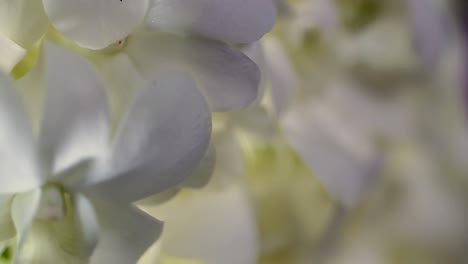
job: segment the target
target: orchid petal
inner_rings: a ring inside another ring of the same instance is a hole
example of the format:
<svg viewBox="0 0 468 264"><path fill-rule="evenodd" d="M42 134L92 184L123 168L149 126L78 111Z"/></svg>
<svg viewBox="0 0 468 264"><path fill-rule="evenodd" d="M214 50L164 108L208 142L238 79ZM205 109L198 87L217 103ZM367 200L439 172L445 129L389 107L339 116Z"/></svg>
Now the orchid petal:
<svg viewBox="0 0 468 264"><path fill-rule="evenodd" d="M222 0L151 0L147 17L146 18L146 24L152 27L175 31L191 33L218 40L240 43L247 43L255 41L259 39L272 28L276 17L276 9L274 1L270 0L246 0L242 1Z"/></svg>
<svg viewBox="0 0 468 264"><path fill-rule="evenodd" d="M0 242L7 240L13 237L14 237L15 233L16 233L12 218L11 217L11 206L13 198L13 196L11 195L0 195ZM2 251L0 248L0 252Z"/></svg>
<svg viewBox="0 0 468 264"><path fill-rule="evenodd" d="M258 240L255 219L245 191L238 185L231 185L230 187L217 190L212 190L181 196L161 206L146 209L152 214L166 221L163 233L159 241L162 254L182 258L204 261L208 263L236 264L243 263L256 263L258 248Z"/></svg>
<svg viewBox="0 0 468 264"><path fill-rule="evenodd" d="M156 82L149 83L147 87L136 97L130 110L117 134L112 156L107 168L107 177L92 179L87 187L102 194L110 195L113 199L123 201L135 201L177 185L189 176L202 158L208 147L211 129L210 114L202 95L198 91L195 83L188 75L180 73L170 73Z"/></svg>
<svg viewBox="0 0 468 264"><path fill-rule="evenodd" d="M47 88L46 100L41 134L41 148L46 160L50 164L52 172L56 174L86 159L98 157L106 151L108 146L109 126L108 115L106 105L106 99L103 86L91 64L75 54L53 45L46 45L46 64Z"/></svg>
<svg viewBox="0 0 468 264"><path fill-rule="evenodd" d="M66 215L62 219L50 220L36 221L33 225L22 248L18 252L18 259L23 263L87 263L89 260L97 244L99 234L98 221L91 203L87 198L77 193L76 195L66 201L67 207Z"/></svg>
<svg viewBox="0 0 468 264"><path fill-rule="evenodd" d="M12 193L28 191L39 186L43 180L40 173L35 144L32 132L31 124L20 98L11 80L0 73L0 183L0 193Z"/></svg>
<svg viewBox="0 0 468 264"><path fill-rule="evenodd" d="M16 243L17 251L20 251L23 246L26 239L27 234L31 228L37 212L39 208L42 193L40 189L36 189L29 192L17 194L14 198L12 202L11 214L14 226L15 226L17 236L16 237Z"/></svg>
<svg viewBox="0 0 468 264"><path fill-rule="evenodd" d="M13 69L23 58L26 54L26 50L8 38L1 34L0 35L0 48L2 57L0 61L0 71L9 74Z"/></svg>
<svg viewBox="0 0 468 264"><path fill-rule="evenodd" d="M371 180L375 175L375 169L379 160L371 144L358 128L348 125L349 120L343 120L331 110L323 105L310 104L296 107L285 116L284 125L287 139L293 148L298 152L305 162L320 179L329 192L341 203L348 207L352 206L356 203Z"/></svg>
<svg viewBox="0 0 468 264"><path fill-rule="evenodd" d="M99 243L91 259L91 264L99 264L106 263L121 264L136 263L141 256L158 238L162 230L162 223L136 208L132 206L117 204L114 202L108 202L98 199L93 199L99 221L100 227Z"/></svg>
<svg viewBox="0 0 468 264"><path fill-rule="evenodd" d="M82 47L93 49L102 49L126 37L136 29L144 19L148 4L148 0L125 0L121 1L109 0L82 0L78 1L72 0L43 0L44 7L45 11L54 27L63 34L74 41Z"/></svg>
<svg viewBox="0 0 468 264"><path fill-rule="evenodd" d="M4 0L0 2L0 32L19 45L26 49L40 39L45 33L47 29L48 23L41 1L19 0Z"/></svg>
<svg viewBox="0 0 468 264"><path fill-rule="evenodd" d="M159 33L160 34L140 34L129 39L126 50L134 62L136 66L145 77L149 78L166 67L173 65L180 67L192 73L199 84L199 87L205 96L212 110L221 111L246 107L257 98L260 79L260 72L256 64L241 52L221 43L206 40L182 37Z"/></svg>

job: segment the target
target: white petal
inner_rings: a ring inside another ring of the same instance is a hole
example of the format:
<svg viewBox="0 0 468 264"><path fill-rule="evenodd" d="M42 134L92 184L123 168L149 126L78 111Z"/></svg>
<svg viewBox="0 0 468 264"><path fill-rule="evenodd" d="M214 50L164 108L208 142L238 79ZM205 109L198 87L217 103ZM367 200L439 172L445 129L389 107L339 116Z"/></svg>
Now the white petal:
<svg viewBox="0 0 468 264"><path fill-rule="evenodd" d="M164 231L160 239L162 254L182 258L199 260L209 263L236 264L252 264L256 263L258 248L258 241L255 217L245 192L240 186L233 185L227 188L189 193L180 196L166 204L147 210L153 215L159 217L165 221Z"/></svg>
<svg viewBox="0 0 468 264"><path fill-rule="evenodd" d="M175 65L192 73L196 79L212 110L221 111L244 107L249 105L257 98L260 75L258 67L246 56L241 52L221 43L199 39L195 39L155 33L151 35L147 34L141 34L129 39L127 46L127 51L137 67L148 79L167 65Z"/></svg>
<svg viewBox="0 0 468 264"><path fill-rule="evenodd" d="M111 195L115 200L134 201L177 185L187 178L203 157L208 147L211 129L211 116L203 97L198 91L195 83L188 75L180 73L170 73L156 82L149 83L147 87L135 99L131 109L117 135L111 162L107 164L110 171L107 178L97 178L92 180L102 182L94 186L89 187L100 193Z"/></svg>
<svg viewBox="0 0 468 264"><path fill-rule="evenodd" d="M361 128L353 126L349 116L340 116L326 106L313 103L297 107L285 116L284 125L287 139L291 145L300 155L322 182L329 192L340 202L348 207L353 206L376 174L375 170L379 160L371 141L371 136L363 132Z"/></svg>
<svg viewBox="0 0 468 264"><path fill-rule="evenodd" d="M26 193L17 194L14 198L12 204L12 209L11 214L16 231L17 236L16 237L17 250L21 250L28 232L32 225L39 207L41 198L41 189L36 189Z"/></svg>
<svg viewBox="0 0 468 264"><path fill-rule="evenodd" d="M100 227L99 243L91 259L91 264L101 264L105 263L122 264L136 263L140 257L158 238L162 230L162 223L136 208L132 206L119 204L114 202L107 202L97 199L92 199L98 215Z"/></svg>
<svg viewBox="0 0 468 264"><path fill-rule="evenodd" d="M41 37L45 34L48 25L48 21L43 9L41 1L21 0L2 0L0 3L0 33L3 34L21 46L26 49L35 43Z"/></svg>
<svg viewBox="0 0 468 264"><path fill-rule="evenodd" d="M265 51L266 64L268 68L268 77L270 82L273 107L277 114L281 114L290 106L298 92L298 79L295 73L287 54L279 41L274 38L270 37L265 39L262 41Z"/></svg>
<svg viewBox="0 0 468 264"><path fill-rule="evenodd" d="M9 74L12 70L23 58L26 54L26 50L5 36L0 33L0 49L1 53L0 66L0 72L3 72Z"/></svg>
<svg viewBox="0 0 468 264"><path fill-rule="evenodd" d="M0 193L14 193L27 191L39 186L43 180L40 173L35 144L32 133L31 124L20 98L11 80L2 74L0 74L0 183Z"/></svg>
<svg viewBox="0 0 468 264"><path fill-rule="evenodd" d="M448 27L448 17L444 17L441 2L436 0L408 0L406 3L408 8L413 36L416 46L416 50L423 60L424 65L431 66L436 65L443 49L448 44L449 32L446 27Z"/></svg>
<svg viewBox="0 0 468 264"><path fill-rule="evenodd" d="M86 159L97 157L103 154L108 149L109 122L103 85L91 64L77 55L49 43L46 47L46 53L45 57L46 63L47 90L45 107L41 130L41 144L43 157L50 165L54 175Z"/></svg>
<svg viewBox="0 0 468 264"><path fill-rule="evenodd" d="M44 8L53 26L66 36L74 41L82 47L93 49L99 49L104 48L119 40L124 38L134 31L137 26L143 21L148 5L148 0L82 0L78 1L72 0L43 0Z"/></svg>
<svg viewBox="0 0 468 264"><path fill-rule="evenodd" d="M39 221L35 221L27 236L23 246L17 254L17 257L20 263L87 263L89 260L97 244L99 234L98 221L92 205L88 199L81 195L77 194L67 201L67 209L65 217L61 219Z"/></svg>
<svg viewBox="0 0 468 264"><path fill-rule="evenodd" d="M241 1L225 0L151 0L148 14L145 22L152 27L184 32L201 35L209 38L231 42L244 43L252 42L259 39L272 28L276 17L276 8L273 0L245 0Z"/></svg>
<svg viewBox="0 0 468 264"><path fill-rule="evenodd" d="M15 229L11 215L11 206L13 198L13 196L11 195L0 195L0 242L7 240L13 237L14 237L15 233L16 233ZM2 252L2 249L0 249L0 252Z"/></svg>
<svg viewBox="0 0 468 264"><path fill-rule="evenodd" d="M189 178L181 184L181 187L201 188L205 186L210 180L214 171L216 160L216 151L214 146L210 145L207 152L206 151L204 158L200 162Z"/></svg>

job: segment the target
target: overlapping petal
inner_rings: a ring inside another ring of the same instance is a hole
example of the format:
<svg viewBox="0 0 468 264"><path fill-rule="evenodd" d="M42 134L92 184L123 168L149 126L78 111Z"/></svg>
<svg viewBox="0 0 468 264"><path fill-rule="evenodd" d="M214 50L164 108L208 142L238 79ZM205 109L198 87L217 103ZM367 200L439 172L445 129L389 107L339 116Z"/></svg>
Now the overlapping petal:
<svg viewBox="0 0 468 264"><path fill-rule="evenodd" d="M44 113L41 129L41 151L43 158L49 165L52 172L56 174L84 160L98 157L104 154L108 147L110 130L107 109L107 103L102 82L98 77L92 65L76 54L49 43L46 47L46 64L47 90Z"/></svg>
<svg viewBox="0 0 468 264"><path fill-rule="evenodd" d="M150 0L150 4L148 14L146 18L146 24L152 27L201 35L208 38L231 42L244 43L254 42L260 38L272 28L276 17L276 12L275 1L269 0L245 0L241 1L225 0Z"/></svg>
<svg viewBox="0 0 468 264"><path fill-rule="evenodd" d="M3 74L0 74L0 183L0 193L8 193L25 192L37 187L42 183L43 179L40 173L39 165L36 154L37 154L30 121L20 98L11 80Z"/></svg>
<svg viewBox="0 0 468 264"><path fill-rule="evenodd" d="M126 50L133 60L136 66L145 77L150 78L167 67L175 66L180 67L192 73L197 81L212 110L221 111L245 107L252 103L257 97L260 78L260 72L256 64L241 52L221 43L207 40L184 37L160 33L138 34L129 39Z"/></svg>
<svg viewBox="0 0 468 264"><path fill-rule="evenodd" d="M89 180L91 185L86 188L108 195L118 201L134 201L174 186L180 183L190 175L204 155L208 147L211 130L211 116L203 97L199 92L193 79L185 73L170 73L154 82L148 83L147 87L137 95L120 129L117 133L116 140L110 159L101 169L108 173L99 172L95 175L105 175Z"/></svg>
<svg viewBox="0 0 468 264"><path fill-rule="evenodd" d="M136 29L142 22L148 6L148 0L124 0L120 1L110 0L82 0L78 1L72 0L43 0L44 7L45 11L51 22L57 30L83 47L93 49L102 49L121 39L126 37Z"/></svg>
<svg viewBox="0 0 468 264"><path fill-rule="evenodd" d="M111 263L120 264L136 263L139 258L147 249L160 235L162 228L162 223L150 216L132 206L119 204L114 202L109 202L99 199L93 199L99 221L100 226L99 243L91 259L91 264Z"/></svg>
<svg viewBox="0 0 468 264"><path fill-rule="evenodd" d="M32 1L28 0L5 0L0 2L0 32L13 41L24 48L27 48L35 43L41 37L45 34L48 25L48 21L43 9L42 2L36 0Z"/></svg>
<svg viewBox="0 0 468 264"><path fill-rule="evenodd" d="M12 218L11 217L11 204L13 199L13 195L0 195L0 242L2 242L14 237L15 233L16 233ZM0 248L0 252L2 251Z"/></svg>

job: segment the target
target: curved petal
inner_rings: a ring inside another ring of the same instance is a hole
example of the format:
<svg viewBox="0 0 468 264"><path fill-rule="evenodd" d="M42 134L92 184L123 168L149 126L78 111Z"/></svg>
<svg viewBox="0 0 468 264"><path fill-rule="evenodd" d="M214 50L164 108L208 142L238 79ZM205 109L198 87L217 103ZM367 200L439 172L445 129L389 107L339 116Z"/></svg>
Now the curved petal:
<svg viewBox="0 0 468 264"><path fill-rule="evenodd" d="M67 207L66 215L62 219L56 220L36 221L28 233L27 237L22 247L17 254L17 259L23 263L87 263L89 260L97 244L99 234L98 221L91 202L85 197L79 194L77 194L66 201Z"/></svg>
<svg viewBox="0 0 468 264"><path fill-rule="evenodd" d="M189 178L181 184L181 187L197 188L201 188L205 186L210 180L213 174L215 166L216 160L216 151L214 146L210 145L205 155L198 165Z"/></svg>
<svg viewBox="0 0 468 264"><path fill-rule="evenodd" d="M325 106L316 104L297 106L284 117L285 133L289 143L300 155L305 162L320 179L329 192L340 202L348 207L353 206L376 174L375 170L378 165L379 158L369 140L371 136L350 124L350 117L341 117Z"/></svg>
<svg viewBox="0 0 468 264"><path fill-rule="evenodd" d="M275 1L269 0L246 0L242 1L222 0L151 0L146 22L149 26L169 30L180 31L200 35L205 37L224 41L242 43L247 43L255 41L259 39L273 27L276 17L276 10Z"/></svg>
<svg viewBox="0 0 468 264"><path fill-rule="evenodd" d="M151 214L165 221L164 231L159 241L162 255L167 255L175 257L197 260L208 263L239 264L252 264L256 263L258 248L258 242L256 222L245 191L238 185L231 185L230 187L213 190L207 190L190 194L182 195L161 206L147 209Z"/></svg>
<svg viewBox="0 0 468 264"><path fill-rule="evenodd" d="M298 80L287 54L281 44L277 39L270 37L263 39L263 44L265 51L265 55L266 65L268 65L268 77L270 82L273 107L277 115L279 115L286 111L293 101L298 92Z"/></svg>
<svg viewBox="0 0 468 264"><path fill-rule="evenodd" d="M105 175L105 178L91 178L88 187L99 193L109 195L115 200L126 201L135 201L179 184L190 175L200 161L207 150L210 138L211 126L210 113L202 96L198 91L195 83L188 75L180 73L168 74L156 82L150 83L135 99L131 108L117 134L111 159L103 169L109 173L97 172L97 175ZM101 182L96 185L91 185L97 182Z"/></svg>
<svg viewBox="0 0 468 264"><path fill-rule="evenodd" d="M94 158L102 155L108 149L109 125L104 88L92 65L78 55L48 43L45 50L47 89L44 113L41 129L41 152L44 159L51 167L51 171L56 174L86 159Z"/></svg>
<svg viewBox="0 0 468 264"><path fill-rule="evenodd" d="M41 1L19 0L4 0L0 2L0 32L19 45L26 49L32 45L44 35L47 29L48 23Z"/></svg>
<svg viewBox="0 0 468 264"><path fill-rule="evenodd" d="M40 171L36 148L32 132L31 123L27 115L26 110L11 80L3 74L0 74L0 183L0 193L12 193L28 191L39 186L43 180Z"/></svg>
<svg viewBox="0 0 468 264"><path fill-rule="evenodd" d="M26 50L11 40L0 33L0 49L1 53L0 66L0 71L5 73L10 74L13 69L23 58L26 54Z"/></svg>
<svg viewBox="0 0 468 264"><path fill-rule="evenodd" d="M100 264L104 263L123 264L136 263L141 256L158 238L162 230L162 223L156 219L150 216L131 205L124 205L113 202L108 202L98 199L93 199L99 221L100 227L99 243L91 259L91 264Z"/></svg>
<svg viewBox="0 0 468 264"><path fill-rule="evenodd" d="M42 194L41 189L36 189L26 193L17 194L14 198L12 202L11 215L16 231L16 251L20 251L24 244L27 234L31 228L37 212L39 209L40 202ZM15 258L17 257L15 254Z"/></svg>
<svg viewBox="0 0 468 264"><path fill-rule="evenodd" d="M241 52L221 43L201 39L187 38L160 33L152 34L139 34L129 39L126 49L136 66L145 77L150 78L156 73L167 67L175 65L192 73L199 84L199 87L205 96L212 110L217 111L222 111L249 106L257 97L260 79L260 72L256 64Z"/></svg>
<svg viewBox="0 0 468 264"><path fill-rule="evenodd" d="M15 236L16 232L15 229L11 215L11 208L13 197L12 195L0 195L0 243L3 241L7 240ZM2 252L1 248L0 252Z"/></svg>
<svg viewBox="0 0 468 264"><path fill-rule="evenodd" d="M83 47L93 49L101 49L106 47L117 41L126 37L135 30L143 20L148 6L148 0L125 0L121 1L109 0L82 0L78 1L72 0L43 0L44 8L51 22L57 30Z"/></svg>

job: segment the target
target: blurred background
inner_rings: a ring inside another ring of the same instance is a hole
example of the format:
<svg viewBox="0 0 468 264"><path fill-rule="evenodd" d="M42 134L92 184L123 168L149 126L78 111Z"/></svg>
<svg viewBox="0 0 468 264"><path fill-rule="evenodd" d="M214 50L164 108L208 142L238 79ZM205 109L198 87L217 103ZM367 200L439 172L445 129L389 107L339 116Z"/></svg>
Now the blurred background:
<svg viewBox="0 0 468 264"><path fill-rule="evenodd" d="M260 67L263 73L262 94L257 100L257 104L239 112L214 114L212 158L217 161L199 165L214 172L205 187L172 191L157 199L174 198L158 206L142 201L141 207L154 216L167 221L162 237L144 256L141 263L222 264L292 264L296 263L357 264L468 264L468 111L468 55L467 51L468 5L466 1L432 0L277 0L279 14L275 28L259 42L242 48Z"/></svg>

